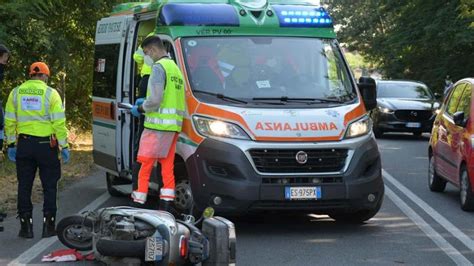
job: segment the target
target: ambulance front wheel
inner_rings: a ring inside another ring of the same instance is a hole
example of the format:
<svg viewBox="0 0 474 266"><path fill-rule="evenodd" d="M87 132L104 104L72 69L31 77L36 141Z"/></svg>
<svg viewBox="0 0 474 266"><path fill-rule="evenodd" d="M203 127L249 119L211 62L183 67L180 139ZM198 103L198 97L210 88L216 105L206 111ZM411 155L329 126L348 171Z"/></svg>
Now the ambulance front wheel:
<svg viewBox="0 0 474 266"><path fill-rule="evenodd" d="M198 218L199 218L201 214L201 210L198 209L194 204L194 200L189 180L185 179L182 179L177 181L175 192L176 196L174 204L177 209L180 213L186 214L190 214Z"/></svg>
<svg viewBox="0 0 474 266"><path fill-rule="evenodd" d="M125 197L129 196L128 194L118 189L116 186L121 185L129 184L132 182L129 180L113 175L109 173L106 173L107 189L109 194L113 197Z"/></svg>

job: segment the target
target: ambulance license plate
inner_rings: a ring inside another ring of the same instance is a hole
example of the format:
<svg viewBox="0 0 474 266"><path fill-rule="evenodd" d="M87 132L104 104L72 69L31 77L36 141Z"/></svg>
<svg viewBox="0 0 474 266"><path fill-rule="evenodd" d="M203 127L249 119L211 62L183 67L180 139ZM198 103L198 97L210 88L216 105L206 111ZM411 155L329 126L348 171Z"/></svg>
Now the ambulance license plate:
<svg viewBox="0 0 474 266"><path fill-rule="evenodd" d="M285 199L290 200L316 200L321 199L322 195L321 191L321 187L317 186L319 187L285 187Z"/></svg>
<svg viewBox="0 0 474 266"><path fill-rule="evenodd" d="M163 258L163 241L162 237L148 237L146 243L146 248L145 261L150 262L157 261L161 261Z"/></svg>
<svg viewBox="0 0 474 266"><path fill-rule="evenodd" d="M406 127L409 128L419 128L421 127L421 123L406 123Z"/></svg>

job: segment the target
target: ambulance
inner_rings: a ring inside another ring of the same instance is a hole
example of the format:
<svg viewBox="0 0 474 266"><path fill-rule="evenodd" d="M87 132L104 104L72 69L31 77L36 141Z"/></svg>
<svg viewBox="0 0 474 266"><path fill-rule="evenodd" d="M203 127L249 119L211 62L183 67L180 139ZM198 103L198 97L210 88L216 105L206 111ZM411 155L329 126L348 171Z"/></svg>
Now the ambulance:
<svg viewBox="0 0 474 266"><path fill-rule="evenodd" d="M93 117L94 163L106 171L109 193L119 195L126 188L131 191L130 181L136 176L134 169L138 140L138 120L119 107L119 102L132 104L136 101L140 70L132 57L143 39L151 32L161 37L170 57L176 61L184 75L187 109L176 151L175 172L177 187L175 205L180 210L199 210L210 205L219 213L236 215L264 211L291 211L325 214L339 221L362 222L372 218L380 209L384 194L380 157L368 112L376 106L376 82L370 78L355 80L337 41L332 19L324 8L312 0L157 0L149 2L126 3L116 6L110 16L98 21L95 42L95 68L93 82ZM152 176L152 189L157 191L160 185L159 176Z"/></svg>

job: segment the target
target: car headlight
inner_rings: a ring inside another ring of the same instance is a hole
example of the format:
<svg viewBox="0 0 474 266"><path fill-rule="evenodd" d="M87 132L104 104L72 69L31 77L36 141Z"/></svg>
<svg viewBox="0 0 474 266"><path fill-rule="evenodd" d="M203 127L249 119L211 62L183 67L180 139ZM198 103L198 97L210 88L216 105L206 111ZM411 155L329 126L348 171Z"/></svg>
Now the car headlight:
<svg viewBox="0 0 474 266"><path fill-rule="evenodd" d="M351 123L348 127L346 133L346 138L352 138L357 137L368 134L371 131L372 125L371 121L368 116L364 116L364 117L356 121Z"/></svg>
<svg viewBox="0 0 474 266"><path fill-rule="evenodd" d="M210 137L221 137L239 139L250 139L246 132L242 128L237 125L219 120L197 116L194 116L193 119L195 127L199 133L205 136Z"/></svg>
<svg viewBox="0 0 474 266"><path fill-rule="evenodd" d="M394 113L394 111L390 109L385 107L380 107L380 106L378 107L381 112L386 114L390 114Z"/></svg>

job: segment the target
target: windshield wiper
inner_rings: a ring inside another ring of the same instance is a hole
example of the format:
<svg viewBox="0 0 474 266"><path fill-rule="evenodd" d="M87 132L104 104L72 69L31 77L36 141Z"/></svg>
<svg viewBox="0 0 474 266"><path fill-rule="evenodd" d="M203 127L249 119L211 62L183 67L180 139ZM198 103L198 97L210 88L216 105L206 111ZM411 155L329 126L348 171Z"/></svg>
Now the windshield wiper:
<svg viewBox="0 0 474 266"><path fill-rule="evenodd" d="M196 93L200 93L209 95L214 96L219 99L224 100L236 102L244 104L248 104L249 103L245 101L240 99L227 96L224 95L224 94L208 92L209 91L197 90L192 90L192 92Z"/></svg>
<svg viewBox="0 0 474 266"><path fill-rule="evenodd" d="M340 103L338 104L344 103L343 101L334 99L314 98L291 98L284 96L280 97L272 97L258 98L254 98L251 100L258 101L275 101L275 100L283 102L295 102L314 103L316 102L321 103Z"/></svg>

